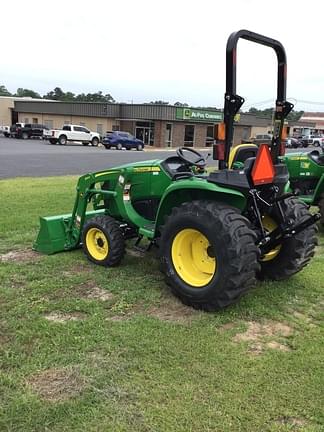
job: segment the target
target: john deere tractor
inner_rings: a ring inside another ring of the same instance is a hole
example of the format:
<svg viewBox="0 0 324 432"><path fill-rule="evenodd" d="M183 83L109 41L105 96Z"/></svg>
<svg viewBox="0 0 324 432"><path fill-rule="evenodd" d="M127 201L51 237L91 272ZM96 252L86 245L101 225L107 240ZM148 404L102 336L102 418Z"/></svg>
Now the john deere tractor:
<svg viewBox="0 0 324 432"><path fill-rule="evenodd" d="M218 141L213 150L213 157L219 161L219 170L209 173L205 171L206 161L202 154L191 148L179 148L175 154L163 160L152 160L120 166L116 168L84 175L78 180L76 198L72 214L41 218L39 235L34 246L36 250L48 254L75 249L81 245L87 258L93 263L108 267L120 264L125 252L125 241L131 238L146 239L148 244L157 246L163 273L173 292L182 302L195 308L211 311L225 307L237 301L257 279L287 279L304 268L313 256L316 243L316 221L319 215L310 215L307 206L296 198L292 192L287 192L288 176L287 166L278 159L284 152L281 139L284 120L293 106L286 101L286 53L280 42L246 30L242 30L230 35L226 50L226 87L224 111L224 124L218 127ZM277 95L272 144L260 146L256 157L247 157L242 169L230 169L229 159L233 138L234 118L245 100L236 94L236 46L240 38L273 48L278 60Z"/></svg>

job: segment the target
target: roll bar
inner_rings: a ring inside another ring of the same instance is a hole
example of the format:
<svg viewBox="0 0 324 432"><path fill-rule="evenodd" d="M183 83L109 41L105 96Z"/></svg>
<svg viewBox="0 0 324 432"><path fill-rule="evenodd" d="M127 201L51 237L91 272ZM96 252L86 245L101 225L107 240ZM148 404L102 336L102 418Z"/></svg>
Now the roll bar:
<svg viewBox="0 0 324 432"><path fill-rule="evenodd" d="M286 87L287 65L285 49L279 41L247 30L240 30L231 34L228 39L226 49L226 88L224 108L225 138L225 150L224 161L220 161L220 169L228 168L229 153L233 142L234 128L234 118L243 104L245 100L236 94L236 59L237 43L240 38L246 40L273 48L276 54L278 63L277 74L277 92L274 131L271 147L271 151L273 162L277 164L281 140L280 138L285 118L293 108L293 105L286 101Z"/></svg>
<svg viewBox="0 0 324 432"><path fill-rule="evenodd" d="M277 83L277 100L285 101L286 95L286 69L287 63L285 50L283 46L279 41L247 30L241 30L231 34L228 39L226 49L226 93L231 94L236 94L236 55L237 43L240 38L259 44L273 48L276 53L278 62Z"/></svg>

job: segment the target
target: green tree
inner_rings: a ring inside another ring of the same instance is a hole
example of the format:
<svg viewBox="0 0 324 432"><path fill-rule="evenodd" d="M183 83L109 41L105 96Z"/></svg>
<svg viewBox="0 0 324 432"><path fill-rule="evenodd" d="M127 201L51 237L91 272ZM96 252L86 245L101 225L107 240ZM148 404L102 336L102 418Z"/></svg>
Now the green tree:
<svg viewBox="0 0 324 432"><path fill-rule="evenodd" d="M41 98L40 94L30 89L20 88L18 88L14 96L21 97L28 97L37 98Z"/></svg>
<svg viewBox="0 0 324 432"><path fill-rule="evenodd" d="M75 100L79 101L88 102L98 102L111 103L115 103L115 101L113 97L109 94L103 94L102 91L97 91L99 92L85 94L85 93L78 94L75 99Z"/></svg>
<svg viewBox="0 0 324 432"><path fill-rule="evenodd" d="M150 104L154 104L165 105L169 105L169 102L168 102L161 100L157 100L155 101L151 101Z"/></svg>
<svg viewBox="0 0 324 432"><path fill-rule="evenodd" d="M274 112L274 108L273 107L260 110L254 107L251 107L248 112L257 116L261 117L272 118ZM288 120L293 121L298 121L301 117L303 115L304 111L298 111L292 110L290 114L287 117Z"/></svg>
<svg viewBox="0 0 324 432"><path fill-rule="evenodd" d="M61 100L64 96L65 94L60 87L55 87L54 90L49 92L43 96L44 99Z"/></svg>
<svg viewBox="0 0 324 432"><path fill-rule="evenodd" d="M182 107L186 107L190 106L186 103L178 102L178 101L174 103L174 106Z"/></svg>
<svg viewBox="0 0 324 432"><path fill-rule="evenodd" d="M0 85L0 96L12 96L12 95L7 89L4 85Z"/></svg>

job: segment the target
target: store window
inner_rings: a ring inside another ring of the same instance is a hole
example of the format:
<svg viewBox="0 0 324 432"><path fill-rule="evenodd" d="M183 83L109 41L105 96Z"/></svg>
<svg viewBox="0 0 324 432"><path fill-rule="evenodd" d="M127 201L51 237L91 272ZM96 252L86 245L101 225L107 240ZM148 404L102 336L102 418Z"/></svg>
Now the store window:
<svg viewBox="0 0 324 432"><path fill-rule="evenodd" d="M185 146L192 147L194 144L194 135L195 129L194 125L185 125L184 143Z"/></svg>
<svg viewBox="0 0 324 432"><path fill-rule="evenodd" d="M250 133L251 128L249 127L244 127L242 133L242 140L248 140L250 137L251 131Z"/></svg>
<svg viewBox="0 0 324 432"><path fill-rule="evenodd" d="M103 133L103 124L97 124L97 131L101 136Z"/></svg>
<svg viewBox="0 0 324 432"><path fill-rule="evenodd" d="M166 126L165 140L165 144L167 147L171 147L172 145L172 125L171 123L167 123Z"/></svg>
<svg viewBox="0 0 324 432"><path fill-rule="evenodd" d="M33 124L37 124L38 122L38 118L33 118L32 121Z"/></svg>
<svg viewBox="0 0 324 432"><path fill-rule="evenodd" d="M211 147L214 142L214 126L210 125L211 126L207 126L206 131L206 138L205 143L206 147Z"/></svg>
<svg viewBox="0 0 324 432"><path fill-rule="evenodd" d="M53 120L44 120L44 124L47 128L52 129L53 129Z"/></svg>

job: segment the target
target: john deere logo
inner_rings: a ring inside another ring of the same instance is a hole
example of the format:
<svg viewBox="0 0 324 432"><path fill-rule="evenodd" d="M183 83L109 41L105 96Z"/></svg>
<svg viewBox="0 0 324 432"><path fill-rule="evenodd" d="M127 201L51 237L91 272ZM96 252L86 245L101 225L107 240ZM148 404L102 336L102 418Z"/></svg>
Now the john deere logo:
<svg viewBox="0 0 324 432"><path fill-rule="evenodd" d="M203 110L199 110L190 108L177 108L176 113L176 118L179 119L196 121L217 122L222 121L224 115L220 112L216 112Z"/></svg>

